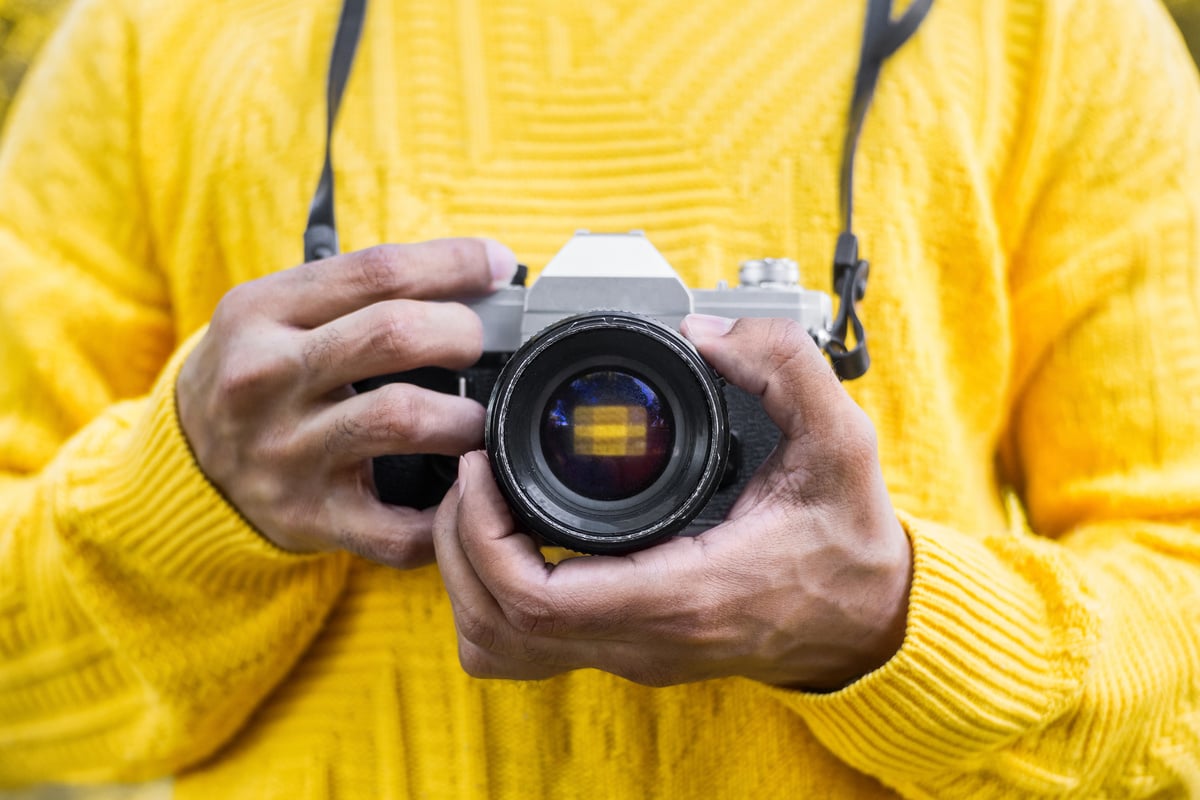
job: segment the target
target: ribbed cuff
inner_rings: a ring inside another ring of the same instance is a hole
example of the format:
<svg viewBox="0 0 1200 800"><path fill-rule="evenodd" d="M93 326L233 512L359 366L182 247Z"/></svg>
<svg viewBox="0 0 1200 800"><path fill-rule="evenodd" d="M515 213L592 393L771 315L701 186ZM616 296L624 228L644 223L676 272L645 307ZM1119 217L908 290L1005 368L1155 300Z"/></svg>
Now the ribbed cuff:
<svg viewBox="0 0 1200 800"><path fill-rule="evenodd" d="M1078 697L1095 626L1087 598L1062 563L1052 543L1017 535L985 540L900 515L914 550L914 569L905 642L889 663L840 691L822 695L772 688L767 689L804 717L815 736L844 761L892 786L899 786L960 769L965 762L1033 730Z"/></svg>
<svg viewBox="0 0 1200 800"><path fill-rule="evenodd" d="M175 390L178 373L190 352L204 333L203 328L178 349L160 376L127 434L124 457L114 459L111 452L72 468L64 490L68 495L59 506L76 519L67 521L70 528L86 528L94 538L119 538L120 547L132 558L160 569L163 573L205 584L234 581L241 585L251 575L257 583L267 578L272 566L293 569L307 561L329 559L329 554L307 555L283 551L258 533L209 481L198 466L177 418Z"/></svg>
<svg viewBox="0 0 1200 800"><path fill-rule="evenodd" d="M103 730L83 724L68 726L77 752L91 752L98 763L129 757L120 774L135 778L174 770L207 757L230 738L301 657L320 630L344 587L350 558L344 552L301 556L283 551L259 535L207 480L195 461L176 417L175 386L179 370L201 332L176 353L147 397L111 407L67 443L53 465L60 566L68 596L49 600L88 615L78 638L102 636L92 653L102 680L81 687L81 693L122 703L120 714ZM77 669L64 677L79 686ZM106 749L119 746L119 757Z"/></svg>

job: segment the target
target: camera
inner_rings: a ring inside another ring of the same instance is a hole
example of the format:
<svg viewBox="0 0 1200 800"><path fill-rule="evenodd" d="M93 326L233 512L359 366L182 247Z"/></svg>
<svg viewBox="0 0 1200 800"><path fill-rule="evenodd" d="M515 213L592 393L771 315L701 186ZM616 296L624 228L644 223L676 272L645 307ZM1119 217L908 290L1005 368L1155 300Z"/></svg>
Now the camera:
<svg viewBox="0 0 1200 800"><path fill-rule="evenodd" d="M484 322L484 355L476 365L461 372L428 368L362 382L361 391L398 379L487 402L485 444L496 480L519 526L549 543L587 554L619 554L641 549L674 535L698 533L721 523L755 470L775 447L780 434L755 397L724 382L677 329L690 312L730 317L774 317L796 320L822 345L833 322L830 296L801 288L795 263L785 259L760 259L741 263L738 286L691 291L641 231L617 234L580 232L570 239L529 287L515 284L469 303ZM383 501L422 508L437 503L454 479L455 460L431 456L388 456L374 460L375 481Z"/></svg>

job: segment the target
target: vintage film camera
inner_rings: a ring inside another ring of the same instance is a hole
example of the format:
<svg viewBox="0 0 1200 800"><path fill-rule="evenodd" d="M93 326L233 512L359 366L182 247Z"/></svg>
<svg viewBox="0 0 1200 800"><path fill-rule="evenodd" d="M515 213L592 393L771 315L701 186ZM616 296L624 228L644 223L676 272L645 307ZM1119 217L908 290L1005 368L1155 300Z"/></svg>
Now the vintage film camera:
<svg viewBox="0 0 1200 800"><path fill-rule="evenodd" d="M639 234L578 234L559 252L532 287L514 286L472 304L485 323L485 354L478 364L463 373L426 369L359 382L361 392L399 379L488 401L486 444L497 480L519 522L545 541L588 553L621 553L643 548L679 532L701 531L719 523L779 436L754 398L724 384L676 329L685 314L698 312L733 317L781 317L799 321L822 348L840 380L859 378L870 367L865 331L855 306L863 298L869 269L853 232L854 163L859 137L885 61L912 37L930 10L933 0L914 0L897 20L891 17L889 0L870 0L842 152L839 189L841 224L833 258L833 289L840 303L834 320L828 296L799 288L794 263L769 258L742 264L738 288L689 291L659 253ZM328 73L325 159L304 232L305 261L328 258L339 251L334 209L333 128L365 18L366 0L343 0ZM375 481L383 501L421 508L437 504L454 479L455 461L431 456L390 456L374 460Z"/></svg>
<svg viewBox="0 0 1200 800"><path fill-rule="evenodd" d="M621 553L643 548L675 534L700 532L721 522L750 477L774 447L780 435L755 397L725 383L677 330L683 318L692 312L731 317L777 317L799 321L819 343L827 337L833 315L829 295L799 287L795 263L778 258L742 263L739 286L691 291L642 233L606 234L579 233L569 240L529 288L513 285L470 304L483 320L485 354L477 365L461 373L431 369L384 377L358 386L365 390L384 382L404 380L487 402L486 444L494 475L519 525L550 543L585 553ZM376 484L385 502L425 507L438 502L453 478L455 462L430 456L393 456L375 460Z"/></svg>

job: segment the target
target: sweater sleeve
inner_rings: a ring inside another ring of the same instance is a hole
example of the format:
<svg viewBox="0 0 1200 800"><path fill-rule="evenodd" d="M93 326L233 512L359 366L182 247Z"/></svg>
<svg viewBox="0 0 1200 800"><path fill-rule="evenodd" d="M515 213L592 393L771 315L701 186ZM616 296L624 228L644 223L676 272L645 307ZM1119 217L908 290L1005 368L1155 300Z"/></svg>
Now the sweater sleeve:
<svg viewBox="0 0 1200 800"><path fill-rule="evenodd" d="M195 464L175 415L174 380L190 344L176 347L166 280L157 267L138 172L136 46L128 20L111 0L83 0L74 6L25 86L0 150L0 400L0 786L42 781L135 780L165 774L203 758L229 739L311 642L344 585L347 561L339 555L301 557L279 551L248 526L211 486Z"/></svg>
<svg viewBox="0 0 1200 800"><path fill-rule="evenodd" d="M768 690L799 713L817 737L845 761L908 796L930 798L1191 796L1200 792L1200 102L1195 69L1161 6L1148 0L1076 0L1035 4L1042 19L1022 132L996 203L1010 239L1015 379L1005 463L1019 498L1011 531L969 532L901 514L915 553L906 642L890 663L839 692L824 695Z"/></svg>

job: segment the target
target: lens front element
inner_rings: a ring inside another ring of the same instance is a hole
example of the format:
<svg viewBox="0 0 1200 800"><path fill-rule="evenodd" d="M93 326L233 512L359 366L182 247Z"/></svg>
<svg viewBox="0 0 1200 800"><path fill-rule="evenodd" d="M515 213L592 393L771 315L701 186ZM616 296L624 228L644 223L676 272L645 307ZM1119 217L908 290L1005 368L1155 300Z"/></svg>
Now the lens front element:
<svg viewBox="0 0 1200 800"><path fill-rule="evenodd" d="M720 380L691 344L676 331L652 319L623 312L594 312L563 319L528 340L507 362L498 379L489 404L485 439L492 468L504 497L521 527L548 542L586 553L617 554L647 547L684 529L708 503L723 476L729 452L729 420Z"/></svg>
<svg viewBox="0 0 1200 800"><path fill-rule="evenodd" d="M674 438L674 423L670 409L652 386L637 376L619 370L595 370L571 378L552 393L543 414L541 426L542 453L553 474L569 489L593 500L616 500L628 498L646 490L662 475L670 459Z"/></svg>

